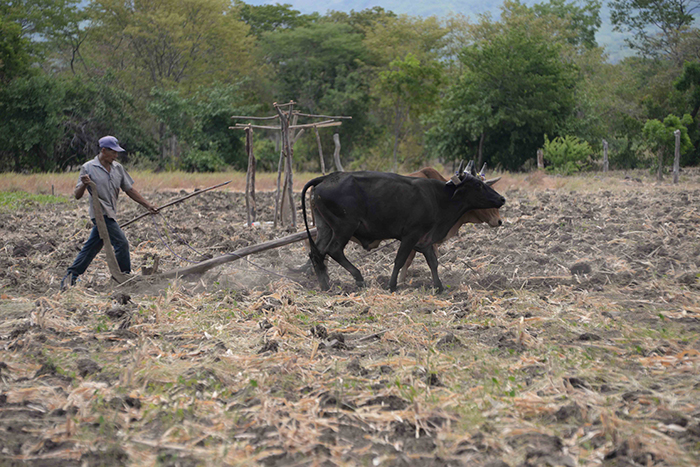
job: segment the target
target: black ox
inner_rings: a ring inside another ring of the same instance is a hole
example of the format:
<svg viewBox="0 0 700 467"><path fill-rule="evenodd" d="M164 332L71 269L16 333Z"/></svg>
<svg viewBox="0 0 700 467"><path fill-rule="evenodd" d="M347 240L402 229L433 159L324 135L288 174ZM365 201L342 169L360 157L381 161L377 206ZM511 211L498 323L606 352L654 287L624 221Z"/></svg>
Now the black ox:
<svg viewBox="0 0 700 467"><path fill-rule="evenodd" d="M328 254L352 275L359 287L365 286L361 272L343 255L345 246L353 236L367 250L379 240L396 239L401 240L389 285L391 291L396 291L398 274L413 249L424 255L431 271L434 287L439 291L444 290L437 271L438 261L433 244L443 241L450 230L466 211L477 209L499 208L504 205L506 199L478 178L466 173L461 169L446 183L438 180L407 177L392 173L372 172L351 172L335 173L313 179L306 184L302 191L302 208L310 246L310 257L322 289L327 290L331 287L324 259ZM313 240L308 227L305 199L306 190L314 186L312 204L317 226L317 242Z"/></svg>

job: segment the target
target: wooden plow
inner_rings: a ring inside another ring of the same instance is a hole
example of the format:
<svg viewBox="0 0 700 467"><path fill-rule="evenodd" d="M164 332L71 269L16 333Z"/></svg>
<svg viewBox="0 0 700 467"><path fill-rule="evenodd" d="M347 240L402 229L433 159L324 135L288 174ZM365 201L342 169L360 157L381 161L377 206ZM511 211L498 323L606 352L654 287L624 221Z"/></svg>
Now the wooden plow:
<svg viewBox="0 0 700 467"><path fill-rule="evenodd" d="M114 280L120 284L134 280L138 277L164 278L181 277L194 274L201 274L217 266L243 258L247 256L301 241L306 240L308 236L305 230L281 238L242 248L230 253L206 260L188 267L179 268L171 271L142 276L134 275L130 276L122 273L119 267L108 233L101 204L97 196L90 195L90 199L94 210L96 223L100 237L103 241L109 269ZM225 185L232 181L229 181L194 192L160 206L159 210L173 205L195 196ZM144 213L129 221L121 224L120 227L125 227L142 218L152 214ZM97 193L95 183L91 181L88 185L93 193ZM314 227L309 230L310 234L315 238L318 230Z"/></svg>

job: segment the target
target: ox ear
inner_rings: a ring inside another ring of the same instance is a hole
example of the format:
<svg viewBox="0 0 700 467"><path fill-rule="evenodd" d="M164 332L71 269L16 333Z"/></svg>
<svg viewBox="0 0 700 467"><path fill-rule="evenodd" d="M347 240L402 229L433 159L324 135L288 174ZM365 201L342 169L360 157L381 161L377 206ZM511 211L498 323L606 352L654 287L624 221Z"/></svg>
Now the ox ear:
<svg viewBox="0 0 700 467"><path fill-rule="evenodd" d="M500 176L495 178L487 180L484 181L485 184L490 186L494 184L500 180L501 178Z"/></svg>

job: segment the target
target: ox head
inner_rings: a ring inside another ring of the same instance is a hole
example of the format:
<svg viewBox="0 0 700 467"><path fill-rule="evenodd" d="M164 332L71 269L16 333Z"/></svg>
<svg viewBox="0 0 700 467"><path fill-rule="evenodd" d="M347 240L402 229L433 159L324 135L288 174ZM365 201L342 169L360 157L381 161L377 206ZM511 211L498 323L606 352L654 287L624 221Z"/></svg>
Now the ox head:
<svg viewBox="0 0 700 467"><path fill-rule="evenodd" d="M482 181L480 178L468 173L466 169L463 169L464 164L462 163L458 172L445 184L454 186L454 192L451 198L462 200L469 205L471 209L482 209L499 208L505 204L505 198L499 194L490 186ZM466 167L473 171L473 162Z"/></svg>
<svg viewBox="0 0 700 467"><path fill-rule="evenodd" d="M477 209L467 212L468 217L466 220L469 222L477 224L484 223L488 224L491 227L499 227L504 223L500 215L499 209L495 208L489 209Z"/></svg>

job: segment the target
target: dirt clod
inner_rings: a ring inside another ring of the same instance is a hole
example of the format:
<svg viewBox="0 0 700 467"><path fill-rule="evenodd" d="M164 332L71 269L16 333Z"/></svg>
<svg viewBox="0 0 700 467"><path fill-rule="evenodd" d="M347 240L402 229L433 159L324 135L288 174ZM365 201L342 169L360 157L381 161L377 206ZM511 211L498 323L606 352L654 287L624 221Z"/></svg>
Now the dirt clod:
<svg viewBox="0 0 700 467"><path fill-rule="evenodd" d="M97 373L101 371L101 367L97 363L92 360L88 359L79 359L76 363L78 374L83 378L90 375Z"/></svg>

